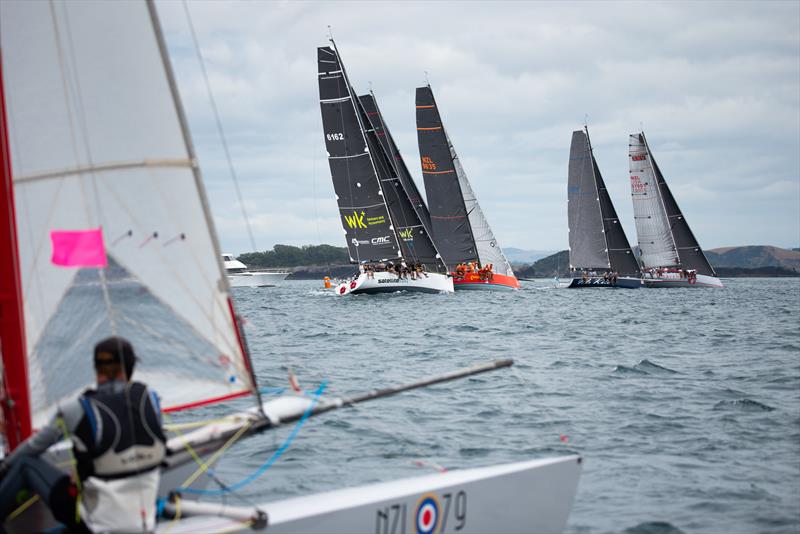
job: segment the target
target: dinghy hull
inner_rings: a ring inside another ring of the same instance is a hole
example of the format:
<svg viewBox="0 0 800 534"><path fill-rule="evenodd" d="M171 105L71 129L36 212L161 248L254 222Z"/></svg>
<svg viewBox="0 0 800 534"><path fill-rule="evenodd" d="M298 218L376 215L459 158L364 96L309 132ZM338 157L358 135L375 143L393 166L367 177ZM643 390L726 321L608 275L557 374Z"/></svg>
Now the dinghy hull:
<svg viewBox="0 0 800 534"><path fill-rule="evenodd" d="M371 534L397 532L457 532L465 534L484 534L488 532L519 533L541 532L554 533L564 530L576 494L581 468L581 459L578 455L438 473L412 478L339 490L267 503L257 507L268 516L268 532L316 534L339 532ZM227 507L209 503L192 503L184 501L181 506L181 518L177 521L160 525L158 530L175 534L204 531L211 526L228 532L247 531L241 520L254 515L254 509Z"/></svg>
<svg viewBox="0 0 800 534"><path fill-rule="evenodd" d="M455 290L478 290L503 291L519 289L520 285L518 280L514 277L500 274L493 274L491 280L481 279L480 275L476 273L468 273L463 276L459 276L452 273L453 279L453 285Z"/></svg>
<svg viewBox="0 0 800 534"><path fill-rule="evenodd" d="M591 277L585 280L582 278L573 278L569 284L565 287L574 289L583 288L613 288L636 289L642 287L642 280L637 278L625 277L618 277L613 284L610 280L600 277Z"/></svg>
<svg viewBox="0 0 800 534"><path fill-rule="evenodd" d="M407 291L431 293L450 292L454 291L452 278L446 275L438 273L427 273L418 278L405 277L401 278L394 274L386 272L377 272L369 274L361 272L357 278L341 283L335 287L335 293L340 296L355 294L366 294L389 293L400 291Z"/></svg>

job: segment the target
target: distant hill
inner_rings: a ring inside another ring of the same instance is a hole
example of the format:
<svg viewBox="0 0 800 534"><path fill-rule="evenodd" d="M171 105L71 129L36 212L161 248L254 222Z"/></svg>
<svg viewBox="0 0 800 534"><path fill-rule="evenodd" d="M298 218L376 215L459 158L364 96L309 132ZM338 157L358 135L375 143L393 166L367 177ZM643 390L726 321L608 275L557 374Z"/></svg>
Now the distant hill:
<svg viewBox="0 0 800 534"><path fill-rule="evenodd" d="M328 245L307 245L300 247L276 244L272 250L261 252L253 252L241 254L237 259L252 269L267 268L291 268L301 266L315 266L346 265L350 263L349 255L347 248Z"/></svg>
<svg viewBox="0 0 800 534"><path fill-rule="evenodd" d="M790 270L800 271L800 251L785 249L772 246L741 246L737 247L726 247L707 250L706 254L710 262L715 268L722 267L742 268L751 269L766 267L779 267Z"/></svg>
<svg viewBox="0 0 800 534"><path fill-rule="evenodd" d="M761 277L784 276L800 276L800 251L791 250L770 246L743 246L712 249L705 252L710 262L720 277ZM565 277L569 276L569 254L567 249L527 265L515 265L515 272L519 278L538 278Z"/></svg>
<svg viewBox="0 0 800 534"><path fill-rule="evenodd" d="M555 251L528 250L511 247L507 247L502 250L511 263L524 264L530 264L542 258L552 255Z"/></svg>
<svg viewBox="0 0 800 534"><path fill-rule="evenodd" d="M520 265L515 267L515 272L518 277L523 278L549 278L558 276L563 277L567 276L569 271L569 250L564 250L538 260L531 265Z"/></svg>

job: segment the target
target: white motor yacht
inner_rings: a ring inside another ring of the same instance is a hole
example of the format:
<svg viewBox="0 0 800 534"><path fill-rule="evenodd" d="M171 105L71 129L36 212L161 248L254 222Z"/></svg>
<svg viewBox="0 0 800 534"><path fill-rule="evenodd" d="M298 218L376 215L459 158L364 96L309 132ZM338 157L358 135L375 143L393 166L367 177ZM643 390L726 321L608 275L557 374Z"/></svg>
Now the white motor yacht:
<svg viewBox="0 0 800 534"><path fill-rule="evenodd" d="M285 271L265 271L253 272L249 271L246 265L236 259L232 254L225 254L222 254L225 269L228 275L229 282L231 287L265 287L274 286L278 283L286 278L290 273Z"/></svg>

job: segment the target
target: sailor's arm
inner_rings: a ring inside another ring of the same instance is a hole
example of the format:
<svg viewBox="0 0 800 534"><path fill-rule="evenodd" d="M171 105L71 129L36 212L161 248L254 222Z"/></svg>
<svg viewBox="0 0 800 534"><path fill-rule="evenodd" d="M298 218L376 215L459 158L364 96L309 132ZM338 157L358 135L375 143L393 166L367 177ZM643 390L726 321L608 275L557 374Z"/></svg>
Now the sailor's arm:
<svg viewBox="0 0 800 534"><path fill-rule="evenodd" d="M74 400L63 405L47 425L22 442L10 455L6 457L3 463L7 466L11 465L14 461L24 456L39 456L51 446L59 441L64 437L63 426L71 433L75 430L82 416L82 408L78 400Z"/></svg>

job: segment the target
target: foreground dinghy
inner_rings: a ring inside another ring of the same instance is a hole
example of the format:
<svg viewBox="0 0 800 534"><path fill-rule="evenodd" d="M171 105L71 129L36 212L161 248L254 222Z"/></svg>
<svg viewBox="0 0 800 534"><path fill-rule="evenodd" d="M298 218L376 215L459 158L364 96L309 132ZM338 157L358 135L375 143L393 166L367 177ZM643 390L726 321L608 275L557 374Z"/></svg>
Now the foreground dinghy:
<svg viewBox="0 0 800 534"><path fill-rule="evenodd" d="M339 490L267 503L256 508L223 507L217 504L193 503L170 504L167 511L173 514L180 508L181 520L165 524L157 532L193 533L211 526L221 532L245 532L266 524L266 532L281 534L287 533L321 534L338 533L361 534L454 532L468 534L505 533L556 533L564 530L576 491L581 469L581 457L565 456L560 458L536 460L495 466L460 470Z"/></svg>
<svg viewBox="0 0 800 534"><path fill-rule="evenodd" d="M630 134L629 147L631 191L644 280L646 287L724 287L721 283L690 228L653 157L644 133Z"/></svg>
<svg viewBox="0 0 800 534"><path fill-rule="evenodd" d="M642 285L639 268L614 207L594 156L587 128L573 132L572 137L568 170L568 209L570 269L573 275L571 280L561 287L578 288L638 288Z"/></svg>

